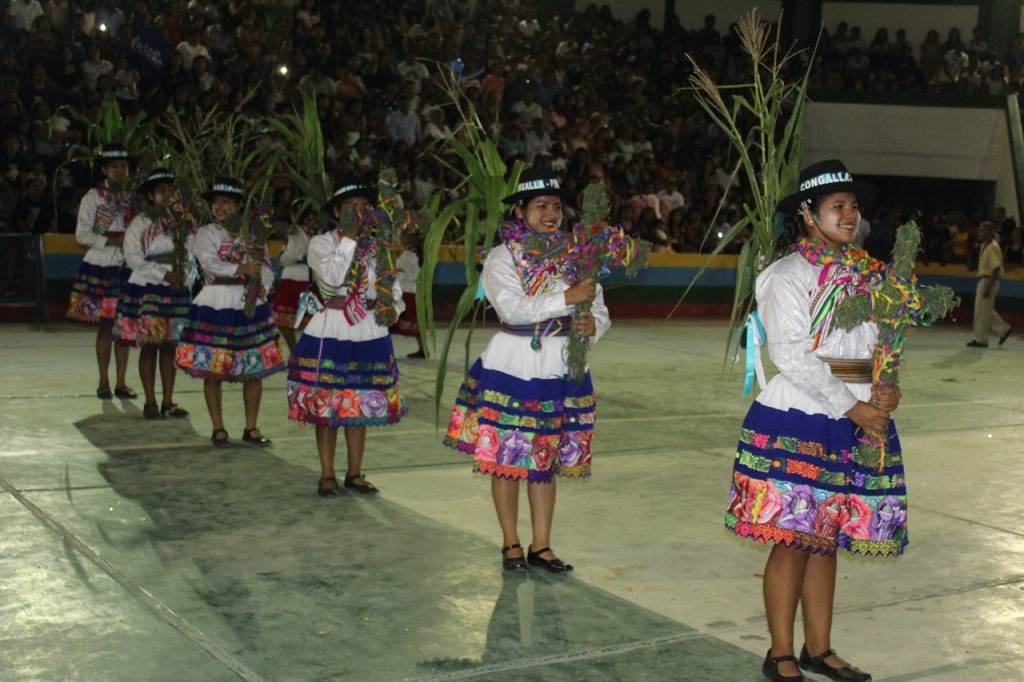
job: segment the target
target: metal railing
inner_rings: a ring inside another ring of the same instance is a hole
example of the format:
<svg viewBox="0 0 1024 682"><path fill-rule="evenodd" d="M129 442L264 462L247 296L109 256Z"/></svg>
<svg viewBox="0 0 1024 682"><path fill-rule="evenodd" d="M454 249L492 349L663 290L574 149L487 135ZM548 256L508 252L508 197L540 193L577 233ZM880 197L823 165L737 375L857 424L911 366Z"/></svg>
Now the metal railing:
<svg viewBox="0 0 1024 682"><path fill-rule="evenodd" d="M4 233L0 224L0 311L16 309L34 308L33 320L41 323L43 310L43 277L41 236L21 233Z"/></svg>

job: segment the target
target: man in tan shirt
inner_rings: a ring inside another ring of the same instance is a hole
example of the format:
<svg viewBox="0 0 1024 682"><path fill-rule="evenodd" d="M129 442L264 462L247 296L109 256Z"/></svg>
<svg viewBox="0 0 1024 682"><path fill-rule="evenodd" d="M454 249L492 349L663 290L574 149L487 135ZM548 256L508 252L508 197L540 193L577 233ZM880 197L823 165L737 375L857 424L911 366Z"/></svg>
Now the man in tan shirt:
<svg viewBox="0 0 1024 682"><path fill-rule="evenodd" d="M995 225L987 221L980 224L978 230L978 240L981 245L978 264L978 280L975 299L973 328L974 338L967 346L981 348L988 347L988 339L991 334L997 336L999 345L1003 344L1012 332L1011 328L998 314L994 308L995 299L999 288L999 280L1003 273L1003 258L1001 249L995 237Z"/></svg>

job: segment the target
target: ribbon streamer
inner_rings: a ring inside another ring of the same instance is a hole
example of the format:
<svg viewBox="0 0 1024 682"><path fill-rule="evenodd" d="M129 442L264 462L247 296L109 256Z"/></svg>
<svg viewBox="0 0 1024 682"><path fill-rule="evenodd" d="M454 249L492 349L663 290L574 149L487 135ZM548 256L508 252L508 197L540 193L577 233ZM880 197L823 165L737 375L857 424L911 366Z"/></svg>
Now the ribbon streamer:
<svg viewBox="0 0 1024 682"><path fill-rule="evenodd" d="M753 382L756 375L759 388L763 390L766 384L760 349L766 344L766 338L763 326L756 311L752 311L748 316L746 323L746 369L743 395L750 395L753 387Z"/></svg>

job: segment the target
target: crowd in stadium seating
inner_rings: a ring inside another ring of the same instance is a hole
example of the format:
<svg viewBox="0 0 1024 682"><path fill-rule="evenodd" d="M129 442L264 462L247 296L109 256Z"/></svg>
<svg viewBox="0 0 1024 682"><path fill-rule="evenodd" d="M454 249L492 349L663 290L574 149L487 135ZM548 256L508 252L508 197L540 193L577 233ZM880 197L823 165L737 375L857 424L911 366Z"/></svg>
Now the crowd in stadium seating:
<svg viewBox="0 0 1024 682"><path fill-rule="evenodd" d="M686 90L694 60L723 84L749 82L749 59L740 48L735 25L723 27L710 15L701 27L683 27L675 17L655 29L646 10L625 21L616 20L607 6L588 5L584 11L540 23L533 2L430 0L325 2L321 0L89 2L10 0L0 32L0 218L5 232L73 231L77 202L91 180L73 166L60 166L67 144L82 140L83 124L62 106L93 116L103 95L114 94L125 112L144 111L150 116L236 106L254 92L244 106L254 117L292 111L301 89L317 96L329 159L328 170L335 178L389 164L406 184L406 201L419 206L434 190L453 187L454 177L435 156L447 153L441 144L461 122L438 81L455 76L486 126L500 122L502 155L559 170L572 188L603 179L613 198L613 218L654 243L656 251L708 251L741 215L739 207L750 200L749 190L729 173L736 160L723 136ZM1024 75L1024 33L1001 61L991 53L984 35L976 28L965 44L957 28L916 37L880 29L869 43L857 27L841 23L824 34L812 65L811 88L826 90L1013 93ZM157 82L146 81L128 56L134 23L139 21L174 46L168 69ZM929 215L929 257L939 260L970 257L958 248L956 236L987 215L950 218ZM908 217L903 210L881 206L869 216L874 224L866 245L884 258L888 232ZM724 211L716 211L726 189L732 198ZM277 204L288 199L289 188L281 187ZM794 72L807 66L794 59ZM738 249L742 234L727 249Z"/></svg>

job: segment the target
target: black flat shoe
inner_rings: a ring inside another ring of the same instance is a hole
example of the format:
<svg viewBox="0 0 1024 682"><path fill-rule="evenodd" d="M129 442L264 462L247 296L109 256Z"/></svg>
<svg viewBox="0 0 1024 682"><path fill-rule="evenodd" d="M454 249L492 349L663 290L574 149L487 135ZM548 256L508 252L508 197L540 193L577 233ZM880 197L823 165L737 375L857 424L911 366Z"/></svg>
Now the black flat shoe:
<svg viewBox="0 0 1024 682"><path fill-rule="evenodd" d="M966 344L967 347L978 348L988 348L988 343L982 343L972 340Z"/></svg>
<svg viewBox="0 0 1024 682"><path fill-rule="evenodd" d="M145 403L143 410L143 416L147 419L161 419L165 416L161 412L156 403Z"/></svg>
<svg viewBox="0 0 1024 682"><path fill-rule="evenodd" d="M512 557L508 557L508 552L515 550L522 552L522 547L519 543L508 546L502 548L502 566L505 571L510 571L529 570L524 556Z"/></svg>
<svg viewBox="0 0 1024 682"><path fill-rule="evenodd" d="M212 444L217 447L225 447L230 445L229 434L225 429L216 429L212 432L211 439Z"/></svg>
<svg viewBox="0 0 1024 682"><path fill-rule="evenodd" d="M543 568L551 573L558 574L569 572L573 570L573 566L565 563L559 559L545 559L540 556L542 553L550 551L550 547L543 548L537 551L533 551L531 546L527 554L527 564Z"/></svg>
<svg viewBox="0 0 1024 682"><path fill-rule="evenodd" d="M1000 336L998 344L1002 346L1011 334L1012 333L1012 329L1008 329L1004 334Z"/></svg>
<svg viewBox="0 0 1024 682"><path fill-rule="evenodd" d="M258 427L251 428L244 429L242 440L247 443L259 446L265 446L270 445L272 441L264 437L259 431Z"/></svg>
<svg viewBox="0 0 1024 682"><path fill-rule="evenodd" d="M823 675L833 680L851 682L865 682L872 679L870 674L850 665L839 668L832 667L826 662L827 658L837 655L832 648L817 656L810 656L805 644L801 652L799 662L800 667L808 671Z"/></svg>
<svg viewBox="0 0 1024 682"><path fill-rule="evenodd" d="M340 496L340 486L335 476L329 477L320 477L318 485L317 492L320 497L336 497Z"/></svg>
<svg viewBox="0 0 1024 682"><path fill-rule="evenodd" d="M375 495L380 491L365 479L361 473L357 473L350 475L346 475L344 479L344 487L358 492L365 495ZM358 483L356 479L362 479L362 483Z"/></svg>
<svg viewBox="0 0 1024 682"><path fill-rule="evenodd" d="M114 395L121 399L133 399L137 397L137 393L132 389L126 386L122 386L114 389Z"/></svg>
<svg viewBox="0 0 1024 682"><path fill-rule="evenodd" d="M189 417L189 412L175 403L161 405L161 413L164 417L181 418Z"/></svg>
<svg viewBox="0 0 1024 682"><path fill-rule="evenodd" d="M790 655L771 657L771 649L769 649L762 667L762 673L766 678L775 682L798 682L807 679L798 671L797 676L785 676L780 673L778 667L780 663L791 662L798 665L797 657Z"/></svg>

